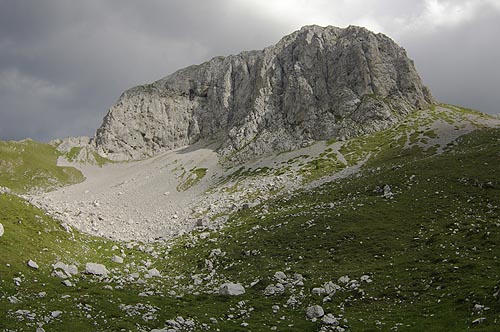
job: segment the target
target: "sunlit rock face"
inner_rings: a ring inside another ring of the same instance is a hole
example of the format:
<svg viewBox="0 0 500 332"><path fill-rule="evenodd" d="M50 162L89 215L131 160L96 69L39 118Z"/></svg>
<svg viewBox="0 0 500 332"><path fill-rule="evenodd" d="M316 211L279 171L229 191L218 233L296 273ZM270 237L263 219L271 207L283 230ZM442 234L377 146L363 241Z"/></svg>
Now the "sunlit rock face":
<svg viewBox="0 0 500 332"><path fill-rule="evenodd" d="M219 141L218 152L228 160L241 161L264 154L294 149L315 141L336 137L343 139L386 128L414 110L428 107L435 102L429 90L424 86L413 64L403 49L387 36L371 32L365 28L350 26L346 28L307 26L279 40L277 44L258 51L251 51L225 57L216 57L202 64L188 67L151 84L134 87L124 92L115 105L110 109L97 133L94 141L100 154L114 160L141 159L163 151L191 144L201 140Z"/></svg>

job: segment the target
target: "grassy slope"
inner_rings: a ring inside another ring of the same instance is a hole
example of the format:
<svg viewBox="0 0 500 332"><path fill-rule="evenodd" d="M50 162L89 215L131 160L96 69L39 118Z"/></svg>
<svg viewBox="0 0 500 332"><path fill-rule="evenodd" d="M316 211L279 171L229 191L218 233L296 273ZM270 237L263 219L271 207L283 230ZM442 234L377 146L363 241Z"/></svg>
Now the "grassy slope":
<svg viewBox="0 0 500 332"><path fill-rule="evenodd" d="M33 329L29 321L17 322L10 313L18 309L31 309L42 315L53 310L63 310L63 316L45 325L46 330L137 330L164 326L164 320L180 315L208 324L211 330L232 331L268 331L272 325L279 331L318 331L319 324L305 320L305 308L311 304L321 304L322 298L311 294L312 288L345 275L358 279L363 274L371 275L373 283L362 283L363 295L356 291L341 291L322 307L328 312L345 317L350 331L465 331L471 329L479 331L498 331L500 305L493 295L500 287L500 267L497 258L500 241L500 178L499 149L500 129L484 129L462 137L458 146L450 147L440 157L416 148L402 152L403 142L376 145L383 150L363 168L362 175L327 184L310 192L299 193L236 213L222 232L210 235L218 241L200 240L193 246L187 244L194 242L189 236L180 239L166 255L160 254L157 259L142 251L125 249L128 261L152 260L166 278L148 285L125 283L124 290L106 290L103 283L94 283L90 277L78 276L75 289L66 289L56 277L49 277L48 265L55 262L57 256L82 264L90 260L111 266L112 242L80 235L74 241L69 234L59 230L56 222L16 198L6 195L0 195L1 218L7 232L0 240L1 305L9 311L0 312L0 328L20 331ZM221 248L227 255L213 260L218 273L217 282L227 280L247 285L258 278L260 282L243 296L231 298L203 293L214 287L192 286L191 274L206 275L205 260L215 248ZM284 306L291 293L266 298L262 292L276 271L285 271L288 275L299 272L306 278L302 298L299 287L294 293L301 301L296 307ZM152 305L159 309L153 321L144 321L140 314L128 317L118 307L119 303ZM395 195L393 199L385 199L373 189L389 183ZM362 158L362 146L371 140L367 138L349 150L353 159ZM245 308L254 310L238 318L237 301L246 300ZM20 272L25 276L22 286L17 290L11 281ZM30 270L24 263L33 258L41 267L40 271ZM10 304L5 297L20 293L21 304ZM475 304L483 304L491 309L478 313L472 312ZM145 288L154 290L157 294L147 297L137 296ZM480 316L487 319L481 324L472 326L472 321ZM89 319L79 303L90 304ZM47 291L47 297L33 301L39 291ZM280 304L281 310L275 315L270 307ZM124 274L123 267L116 266L115 275ZM209 317L217 317L219 324L210 324ZM166 295L173 289L183 297ZM158 246L153 250L162 253L166 249ZM60 297L65 293L72 295L68 300ZM241 322L249 322L249 327L242 327ZM256 249L256 254L243 254Z"/></svg>
<svg viewBox="0 0 500 332"><path fill-rule="evenodd" d="M238 281L246 284L258 277L264 277L262 285L256 286L260 291L270 282L275 271L286 270L303 274L306 278L306 295L311 288L346 275L357 278L364 274L372 275L374 283L361 286L367 294L363 299L353 292L337 293L332 302L324 305L328 313L344 314L352 331L383 331L398 327L404 331L464 331L470 329L473 319L486 316L486 322L473 327L479 331L498 331L500 305L493 295L500 287L500 267L497 260L500 231L498 198L500 194L500 167L498 163L500 130L488 129L475 132L462 138L459 146L440 156L420 159L418 153L404 154L390 163L386 160L372 161L372 170L366 170L362 176L331 183L313 191L269 203L269 214L260 212L258 208L239 213L232 220L232 225L215 244L207 242L193 249L183 259L186 271L199 272L211 248L222 248L228 253L224 260L227 268L223 273L228 280ZM251 319L262 326L254 330L265 330L264 323L271 324L279 318L269 310L273 304L285 302L288 297L264 298L261 292L250 290L246 299L263 311L255 311ZM284 331L315 331L314 325L304 322L303 312L308 304L320 303L321 299L308 295L298 310L285 310L288 323L293 323L295 327L285 327ZM389 183L396 195L391 201L383 198L374 189ZM481 313L473 313L474 304L481 304L491 308ZM260 250L258 256L242 256L243 251ZM255 225L261 225L260 230L250 231ZM236 323L228 330L239 330Z"/></svg>
<svg viewBox="0 0 500 332"><path fill-rule="evenodd" d="M0 186L8 187L16 193L24 193L30 190L43 189L48 190L69 184L81 182L83 179L81 172L71 167L60 167L56 166L59 154L55 148L50 145L36 142L29 140L19 142L7 141L0 141Z"/></svg>

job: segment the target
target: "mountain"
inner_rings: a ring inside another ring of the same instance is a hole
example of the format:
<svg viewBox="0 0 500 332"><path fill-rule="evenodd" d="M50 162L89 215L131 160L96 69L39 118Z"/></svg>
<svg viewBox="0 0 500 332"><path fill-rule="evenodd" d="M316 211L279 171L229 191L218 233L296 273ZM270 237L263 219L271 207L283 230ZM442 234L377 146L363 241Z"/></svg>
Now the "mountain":
<svg viewBox="0 0 500 332"><path fill-rule="evenodd" d="M368 93L356 92L359 109L336 119L339 131L321 137L320 133L331 124L320 126L310 115L331 116L317 105L337 101L335 112L353 106L325 96L320 81L312 85L313 69L283 81L283 92L254 90L251 85L265 86L262 77L268 77L272 90L278 87L266 70L247 85L248 97L229 89L226 109L214 107L218 102L207 94L205 102L194 87L190 101L191 77L201 69L247 57L262 58L270 49L225 58L183 70L148 87L135 88L110 112L96 138L69 138L45 144L29 141L0 143L0 331L134 331L141 332L230 331L342 332L353 331L498 331L500 319L500 267L498 257L500 242L500 119L471 109L437 103L421 84L403 50L394 46L400 57L394 64L385 57L370 77L390 77L369 85ZM337 33L335 52L341 45L369 40L387 50L394 43L387 38L353 26L346 29L307 27L287 37L271 48L293 57L293 46L301 54L321 36ZM240 150L234 150L228 122L235 128L258 128L258 135ZM190 146L174 147L189 143L172 127L174 114L183 127L197 119L199 132ZM141 137L167 129L177 138L155 145L145 139L135 146L128 134L133 133ZM220 110L224 121L200 117L202 103L208 115ZM356 66L357 77L344 91L366 86ZM316 73L330 84L348 77L322 74ZM146 158L116 163L98 154L96 149L115 159ZM362 62L355 50L342 61ZM255 94L270 96L265 102L253 104ZM290 151L277 144L288 136ZM299 88L299 81L312 87L309 94ZM307 65L306 55L289 63ZM235 107L235 101L252 103L246 108ZM232 87L236 70L226 73ZM383 94L381 86L394 86L391 93ZM316 58L308 66L314 69L323 60ZM258 118L258 107L271 118ZM165 108L162 123L155 112ZM182 89L169 82L185 82ZM109 143L98 142L98 137L110 139ZM354 40L351 33L366 37Z"/></svg>
<svg viewBox="0 0 500 332"><path fill-rule="evenodd" d="M115 105L110 109L96 135L95 142L100 155L115 160L141 159L202 140L219 142L218 152L228 160L238 161L273 152L288 151L317 141L336 137L344 139L384 129L415 110L427 108L436 101L423 84L406 52L387 36L373 33L364 28L353 26L347 28L307 26L281 39L276 45L260 51L251 51L225 57L218 57L199 65L187 67L151 84L134 87L124 92Z"/></svg>

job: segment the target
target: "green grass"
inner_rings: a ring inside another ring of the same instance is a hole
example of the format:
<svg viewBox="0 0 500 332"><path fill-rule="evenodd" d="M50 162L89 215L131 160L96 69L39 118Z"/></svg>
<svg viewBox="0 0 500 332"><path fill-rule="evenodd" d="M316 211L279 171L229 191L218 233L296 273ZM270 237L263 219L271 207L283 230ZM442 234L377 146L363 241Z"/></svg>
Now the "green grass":
<svg viewBox="0 0 500 332"><path fill-rule="evenodd" d="M92 153L97 166L101 167L106 164L111 163L115 163L115 161L113 161L102 156L95 152Z"/></svg>
<svg viewBox="0 0 500 332"><path fill-rule="evenodd" d="M305 165L301 167L299 172L303 178L303 183L308 183L312 181L316 180L328 175L336 173L340 171L347 166L337 160L335 152L332 154L328 154L322 157L318 158L308 161Z"/></svg>
<svg viewBox="0 0 500 332"><path fill-rule="evenodd" d="M68 160L68 161L73 162L78 155L82 149L82 147L72 147L65 155Z"/></svg>
<svg viewBox="0 0 500 332"><path fill-rule="evenodd" d="M196 185L198 183L203 179L207 172L207 168L194 168L187 172L183 172L182 176L181 177L181 181L177 187L177 191L182 192L180 191L185 191Z"/></svg>
<svg viewBox="0 0 500 332"><path fill-rule="evenodd" d="M40 211L14 195L0 195L0 221L5 229L5 233L0 239L1 252L0 259L0 307L0 331L21 331L32 330L37 322L43 322L43 317L56 310L64 311L63 318L54 320L44 325L46 331L66 331L70 328L81 331L94 331L98 325L98 330L113 330L119 326L128 329L136 329L136 322L131 318L124 317L123 312L118 309L118 303L136 303L143 299L137 295L142 288L133 284L127 285L125 291L117 290L111 291L102 287L109 283L101 282L93 282L93 278L82 274L71 279L76 287L67 287L61 284L61 279L51 276L52 270L51 266L59 260L67 264L76 264L82 272L86 262L104 263L109 269L116 268L115 275L124 269L117 264L111 263L111 257L115 254L119 254L119 250L111 250L112 246L117 245L125 251L128 260L134 259L138 263L142 260L153 258L138 250L128 249L121 244L104 239L85 235L77 232L67 233L57 222ZM37 314L36 321L17 321L14 312L20 310L29 310ZM91 313L95 316L91 319L86 317L87 312L81 310L80 304L92 305ZM40 266L39 270L30 269L26 264L29 259L34 260ZM16 276L22 279L20 287L15 286L13 280ZM20 303L9 303L8 296L15 296ZM46 292L46 296L42 298L37 295L41 292ZM94 314L101 311L101 316ZM62 295L70 295L64 299Z"/></svg>
<svg viewBox="0 0 500 332"><path fill-rule="evenodd" d="M498 198L500 194L500 167L496 161L499 153L500 130L478 130L460 139L460 146L441 155L418 159L402 155L389 161L381 159L372 161L372 167L366 169L362 177L350 178L331 183L310 192L298 193L294 197L267 202L269 213L264 213L258 208L238 213L230 221L231 225L216 243L205 242L185 252L180 246L172 252L183 262L174 269L175 273L201 272L204 260L208 258L211 249L220 248L227 252L221 262L225 279L247 283L259 277L264 281L257 288L261 291L268 284L273 273L278 270L302 273L306 279L306 298L296 310L286 310L288 319L296 326L284 329L288 331L314 331L315 325L304 322L303 314L308 304L322 302L309 293L311 288L346 275L357 278L364 274L370 274L375 282L363 285L364 298L355 292L340 292L324 306L328 312L345 315L352 331L385 331L397 327L405 331L465 331L471 329L473 319L486 316L486 321L473 329L480 331L497 331L500 306L492 294L500 288L500 266L496 263L500 238L500 230ZM253 318L257 331L266 330L264 325L274 318L269 309L275 303L283 304L289 296L268 298L253 290L244 299L268 308ZM392 200L385 199L373 190L388 183L396 195ZM481 304L491 308L481 314L472 312L475 304ZM241 253L258 249L258 255L245 256ZM259 224L259 230L251 230Z"/></svg>
<svg viewBox="0 0 500 332"><path fill-rule="evenodd" d="M113 161L104 157L103 157L96 152L94 151L85 150L86 156L85 161L93 161L91 162L100 167L104 166L106 164L111 163L115 163L115 161ZM64 154L64 156L67 160L71 162L75 162L79 160L75 160L81 152L83 148L84 147L72 147L68 152Z"/></svg>
<svg viewBox="0 0 500 332"><path fill-rule="evenodd" d="M409 122L378 134L350 141L344 152L348 161L353 162L371 155L358 175L328 183L314 190L295 192L234 213L222 231L210 231L210 238L198 239L197 233L186 235L169 244L143 245L128 249L126 245L84 235L65 233L58 223L14 196L0 195L0 221L5 227L5 235L0 238L0 306L0 329L7 331L34 331L34 322L16 320L12 313L19 309L30 309L42 317L53 310L63 310L62 318L43 325L47 331L130 331L141 331L165 327L165 320L180 316L196 319L196 330L245 331L268 331L275 325L277 331L319 331L320 323L306 320L305 311L310 304L321 304L327 312L345 318L340 323L350 331L499 331L500 302L492 295L500 289L500 267L498 260L500 241L500 144L500 129L481 129L464 136L440 155L415 147L406 149L401 133L414 125ZM145 284L125 282L119 290L120 278L107 282L92 282L92 278L82 275L75 278L76 287L69 289L61 285L59 279L49 276L49 265L58 259L81 264L91 260L113 267L115 276L126 275L125 268L135 271L148 259L165 277ZM311 293L312 288L346 275L357 280L367 273L373 283L361 283L362 291L344 289L337 292L328 303ZM276 271L284 271L288 276L298 272L304 276L304 286L286 290L282 295L264 296L263 291ZM134 305L140 303L158 308L155 319L145 322L140 315L126 316L119 304ZM247 286L245 295L228 298L212 293L224 281L238 282ZM110 262L113 244L123 249L129 266L113 266ZM209 276L206 260L211 260L217 273L199 285L193 285L192 275ZM383 198L379 189L388 184L395 196L391 199ZM34 259L41 267L38 272L26 267L27 259ZM15 287L12 280L21 271L24 280L20 287ZM20 304L8 303L7 297L14 295L22 299ZM294 306L285 304L293 294L300 301ZM490 308L481 312L473 311L476 303ZM155 293L147 298L138 295L146 289ZM211 256L213 249L221 249L225 255ZM471 325L479 316L487 319L481 324ZM80 304L89 304L89 319ZM45 298L35 297L41 290L48 292ZM272 313L272 305L280 305L279 313ZM253 288L247 285L257 279L261 280ZM210 317L218 318L217 325L210 322ZM240 169L235 178L245 173L245 169ZM103 289L105 285L114 286L114 290ZM242 300L244 313L238 307ZM318 171L325 166L317 163ZM249 327L240 326L248 321Z"/></svg>
<svg viewBox="0 0 500 332"><path fill-rule="evenodd" d="M19 142L7 141L0 141L0 186L9 187L13 192L22 193L39 189L49 190L70 184L81 182L84 178L81 172L71 167L56 167L57 159L60 155L56 149L48 144L39 143L29 140Z"/></svg>

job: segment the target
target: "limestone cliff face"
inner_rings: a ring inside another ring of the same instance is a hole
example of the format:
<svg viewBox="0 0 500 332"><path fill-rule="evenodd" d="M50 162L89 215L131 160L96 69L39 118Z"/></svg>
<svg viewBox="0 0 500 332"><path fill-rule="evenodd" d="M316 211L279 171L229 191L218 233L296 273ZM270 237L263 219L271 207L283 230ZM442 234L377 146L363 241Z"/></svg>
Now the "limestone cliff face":
<svg viewBox="0 0 500 332"><path fill-rule="evenodd" d="M242 160L271 152L293 149L316 140L323 140L335 137L342 139L386 128L414 110L427 107L435 101L428 89L423 86L412 61L407 56L405 50L383 34L375 34L361 27L351 26L347 28L307 26L281 39L276 45L260 51L251 51L225 57L218 57L199 65L188 67L151 84L135 87L124 92L116 104L110 109L96 135L95 140L99 153L115 160L146 158L159 152L194 143L200 140L217 140L221 143L219 152L230 160Z"/></svg>

